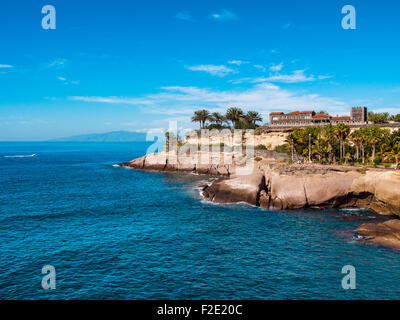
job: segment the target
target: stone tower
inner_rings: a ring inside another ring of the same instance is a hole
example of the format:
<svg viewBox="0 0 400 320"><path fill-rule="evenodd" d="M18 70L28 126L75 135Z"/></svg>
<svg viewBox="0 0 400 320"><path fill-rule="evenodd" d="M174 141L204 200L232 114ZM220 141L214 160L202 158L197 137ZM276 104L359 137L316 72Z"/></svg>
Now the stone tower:
<svg viewBox="0 0 400 320"><path fill-rule="evenodd" d="M351 117L352 121L357 122L366 122L367 120L367 108L365 107L352 107L351 110Z"/></svg>

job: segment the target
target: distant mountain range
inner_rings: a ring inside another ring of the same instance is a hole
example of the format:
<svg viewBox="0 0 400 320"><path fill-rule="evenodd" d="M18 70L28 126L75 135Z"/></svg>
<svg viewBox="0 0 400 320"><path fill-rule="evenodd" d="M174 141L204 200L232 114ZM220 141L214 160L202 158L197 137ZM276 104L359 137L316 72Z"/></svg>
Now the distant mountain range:
<svg viewBox="0 0 400 320"><path fill-rule="evenodd" d="M146 141L146 133L140 132L118 131L113 132L94 134L89 134L73 136L63 138L53 139L49 141L56 142L133 142Z"/></svg>

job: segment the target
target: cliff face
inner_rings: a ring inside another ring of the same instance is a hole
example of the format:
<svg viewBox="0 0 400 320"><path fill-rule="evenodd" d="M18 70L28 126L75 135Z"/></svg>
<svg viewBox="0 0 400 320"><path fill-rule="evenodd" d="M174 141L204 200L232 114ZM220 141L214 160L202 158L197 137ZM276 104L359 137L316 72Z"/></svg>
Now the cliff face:
<svg viewBox="0 0 400 320"><path fill-rule="evenodd" d="M232 202L233 194L244 194L256 192L251 203L266 209L287 210L312 207L329 208L357 207L373 209L379 213L387 215L400 215L400 174L393 172L369 172L363 174L355 170L338 171L310 166L301 169L294 167L257 167L250 176L235 176L231 179L218 181L204 190L204 196L216 202Z"/></svg>
<svg viewBox="0 0 400 320"><path fill-rule="evenodd" d="M354 181L350 189L351 193L357 196L362 194L366 195L370 195L371 201L363 204L365 206L374 210L382 214L390 215L391 214L400 216L400 172L392 171L383 172L381 171L375 171L371 170Z"/></svg>
<svg viewBox="0 0 400 320"><path fill-rule="evenodd" d="M178 156L173 153L164 153L153 154L149 154L140 158L133 160L129 162L120 164L119 166L139 169L161 171L172 171L193 172L201 174L206 174L224 176L230 176L235 170L235 164L224 164L223 157L220 153L215 154L211 153L203 154L196 154L191 156L183 155Z"/></svg>
<svg viewBox="0 0 400 320"><path fill-rule="evenodd" d="M266 160L256 162L250 167L234 164L222 164L225 156L220 153L195 154L194 156L182 155L178 157L173 153L161 153L148 155L120 165L121 166L139 169L163 171L183 171L222 176L221 178L203 188L203 196L208 199L217 203L228 203L245 202L265 209L286 210L316 207L323 208L335 208L352 207L369 208L383 215L395 215L400 216L400 172L370 169L365 173L359 172L356 168L350 167L307 165L303 166L279 164ZM400 248L400 220L395 219L381 224L364 224L356 231L367 240L391 247Z"/></svg>
<svg viewBox="0 0 400 320"><path fill-rule="evenodd" d="M327 208L356 207L369 208L386 215L400 215L400 173L393 171L380 171L372 169L363 174L355 168L311 165L303 165L299 167L295 165L275 164L265 160L254 163L253 167L246 167L233 164L224 164L224 155L220 153L210 153L178 156L172 153L161 153L148 155L120 165L138 169L165 171L182 171L223 176L210 185L204 188L203 193L204 197L219 203L246 202L266 209L285 210L313 207Z"/></svg>

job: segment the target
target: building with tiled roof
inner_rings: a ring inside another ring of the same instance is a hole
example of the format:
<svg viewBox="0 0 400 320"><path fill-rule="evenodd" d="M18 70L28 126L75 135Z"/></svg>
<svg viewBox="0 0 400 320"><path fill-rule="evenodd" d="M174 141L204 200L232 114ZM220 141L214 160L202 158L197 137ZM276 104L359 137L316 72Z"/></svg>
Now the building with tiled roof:
<svg viewBox="0 0 400 320"><path fill-rule="evenodd" d="M328 114L322 113L316 113L313 111L295 111L287 113L281 112L271 112L269 116L269 124L275 126L295 126L318 125L333 124L344 123L351 124L366 123L367 119L367 111L366 107L351 107L351 116L337 116L335 117Z"/></svg>

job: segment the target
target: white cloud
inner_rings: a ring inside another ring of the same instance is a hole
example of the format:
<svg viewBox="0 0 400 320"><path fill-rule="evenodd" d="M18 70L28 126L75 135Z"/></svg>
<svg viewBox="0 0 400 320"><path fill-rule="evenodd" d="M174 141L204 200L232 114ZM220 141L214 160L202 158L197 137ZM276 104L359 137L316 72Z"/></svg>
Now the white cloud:
<svg viewBox="0 0 400 320"><path fill-rule="evenodd" d="M219 21L226 20L233 20L237 19L237 18L236 14L232 12L225 9L218 13L211 13L209 16L211 19Z"/></svg>
<svg viewBox="0 0 400 320"><path fill-rule="evenodd" d="M331 76L322 76L306 75L304 70L297 70L290 74L273 74L267 77L242 78L231 81L231 82L236 84L245 82L252 83L261 83L265 82L280 83L296 83L309 82L331 78Z"/></svg>
<svg viewBox="0 0 400 320"><path fill-rule="evenodd" d="M279 74L268 77L266 81L273 82L293 83L304 82L315 81L316 79L313 75L309 76L305 76L304 70L297 70L290 74L284 74L286 75Z"/></svg>
<svg viewBox="0 0 400 320"><path fill-rule="evenodd" d="M74 101L93 102L105 103L114 104L120 104L139 105L147 105L152 104L152 101L150 100L134 98L109 97L108 97L86 96L71 96L73 97L69 97L69 99Z"/></svg>
<svg viewBox="0 0 400 320"><path fill-rule="evenodd" d="M229 74L238 72L236 70L229 68L223 65L196 65L198 66L194 66L186 67L186 68L192 71L199 71L206 72L214 76L223 77L227 76Z"/></svg>
<svg viewBox="0 0 400 320"><path fill-rule="evenodd" d="M226 62L229 64L240 66L240 65L248 63L248 62L240 60L233 60Z"/></svg>
<svg viewBox="0 0 400 320"><path fill-rule="evenodd" d="M66 81L68 80L64 77L58 77L57 79L63 82L63 84L67 85L71 84L76 85L80 83L79 81Z"/></svg>
<svg viewBox="0 0 400 320"><path fill-rule="evenodd" d="M264 72L266 71L266 68L264 66L260 65L255 64L257 65L253 65L254 67Z"/></svg>
<svg viewBox="0 0 400 320"><path fill-rule="evenodd" d="M13 66L12 65L8 65L0 64L0 68L13 68Z"/></svg>
<svg viewBox="0 0 400 320"><path fill-rule="evenodd" d="M277 65L273 65L270 67L270 71L277 72L281 71L283 67L283 63L281 63Z"/></svg>
<svg viewBox="0 0 400 320"><path fill-rule="evenodd" d="M57 59L53 61L48 64L47 66L51 68L60 68L64 67L68 60L66 59Z"/></svg>
<svg viewBox="0 0 400 320"><path fill-rule="evenodd" d="M330 97L324 97L314 93L306 93L303 91L296 91L284 89L270 83L261 83L247 89L217 90L212 90L207 88L175 86L163 87L160 92L140 97L125 98L117 97L70 97L71 100L79 101L116 104L127 104L142 108L142 112L154 114L162 117L154 120L150 125L159 126L164 125L169 120L179 120L180 125L192 127L190 120L193 111L199 108L206 108L213 112L225 112L226 108L230 106L237 106L243 108L245 111L253 109L259 111L266 120L270 111L284 111L313 109L318 110L322 109L335 114L338 113L342 114L348 112L349 104L344 102L339 99Z"/></svg>
<svg viewBox="0 0 400 320"><path fill-rule="evenodd" d="M175 18L182 20L188 21L192 21L191 16L188 12L182 11L183 12L178 12L175 16Z"/></svg>

